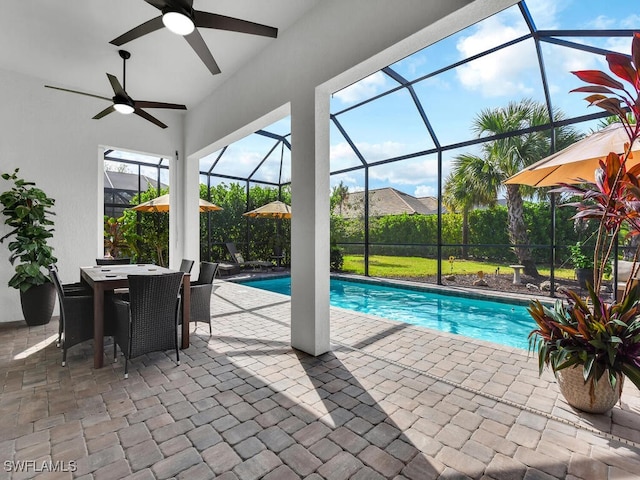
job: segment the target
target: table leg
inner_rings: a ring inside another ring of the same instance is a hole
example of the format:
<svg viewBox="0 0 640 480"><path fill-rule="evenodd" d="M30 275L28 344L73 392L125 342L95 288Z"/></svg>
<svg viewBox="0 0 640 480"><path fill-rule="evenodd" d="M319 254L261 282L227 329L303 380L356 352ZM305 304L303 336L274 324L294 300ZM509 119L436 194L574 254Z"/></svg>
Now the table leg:
<svg viewBox="0 0 640 480"><path fill-rule="evenodd" d="M94 285L94 368L98 369L103 367L104 345L103 339L104 337L104 290L100 285L98 281Z"/></svg>
<svg viewBox="0 0 640 480"><path fill-rule="evenodd" d="M190 275L186 274L183 277L183 284L182 307L182 337L181 348L184 349L188 348L190 343L189 335L190 319Z"/></svg>

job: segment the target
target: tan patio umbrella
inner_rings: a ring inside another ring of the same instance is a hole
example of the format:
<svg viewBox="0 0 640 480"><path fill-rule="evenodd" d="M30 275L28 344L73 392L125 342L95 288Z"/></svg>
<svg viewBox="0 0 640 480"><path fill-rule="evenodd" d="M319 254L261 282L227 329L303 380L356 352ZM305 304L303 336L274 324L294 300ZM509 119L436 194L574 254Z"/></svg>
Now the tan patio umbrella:
<svg viewBox="0 0 640 480"><path fill-rule="evenodd" d="M281 219L279 218L291 219L291 207L285 203L280 201L273 201L255 209L250 211L243 214L245 216L251 217L274 218Z"/></svg>
<svg viewBox="0 0 640 480"><path fill-rule="evenodd" d="M503 183L508 184L522 184L537 187L553 186L562 183L572 184L581 183L585 181L594 182L595 172L599 165L599 160L604 159L611 151L622 155L624 148L624 144L630 141L621 123L614 123L599 131L593 133L564 149L541 160L515 174ZM632 149L634 156L627 161L627 168L640 163L640 143L636 142Z"/></svg>
<svg viewBox="0 0 640 480"><path fill-rule="evenodd" d="M142 212L169 212L169 194L165 194L133 207L131 209ZM209 211L217 211L224 210L220 207L203 199L199 199L199 210L201 213Z"/></svg>
<svg viewBox="0 0 640 480"><path fill-rule="evenodd" d="M243 216L258 218L272 218L277 220L276 225L276 235L275 235L277 247L274 247L275 256L273 257L277 259L277 268L281 269L281 262L284 257L281 246L279 245L280 239L280 225L281 219L291 219L291 207L286 203L279 201L273 201L243 214Z"/></svg>

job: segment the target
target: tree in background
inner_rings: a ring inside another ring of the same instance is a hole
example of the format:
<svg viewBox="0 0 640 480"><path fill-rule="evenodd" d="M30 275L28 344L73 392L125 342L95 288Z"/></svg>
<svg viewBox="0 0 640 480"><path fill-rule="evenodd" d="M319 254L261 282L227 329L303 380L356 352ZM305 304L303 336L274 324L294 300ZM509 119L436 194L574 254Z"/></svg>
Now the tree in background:
<svg viewBox="0 0 640 480"><path fill-rule="evenodd" d="M473 172L465 172L466 156L462 155L459 157L460 167L450 173L446 179L444 185L442 202L446 209L452 213L461 213L462 217L462 258L468 258L469 231L469 214L472 209L480 205L493 206L496 202L496 197L492 192L485 188L481 188L476 184L468 184L467 179L469 175L473 175ZM471 167L475 162L473 160L470 163Z"/></svg>
<svg viewBox="0 0 640 480"><path fill-rule="evenodd" d="M237 183L222 183L210 188L210 201L223 208L224 210L201 215L201 257L216 260L229 260L224 242L234 242L238 248L245 253L247 259L264 259L269 260L274 254L275 246L279 245L288 257L290 250L290 221L284 220L278 222L272 219L252 218L243 217L243 213L280 198L285 203L291 204L290 188L283 187L279 193L278 188L262 187L254 184L249 190L249 201L247 206L247 193L244 185ZM206 185L200 184L200 197L209 200ZM211 247L209 252L209 243Z"/></svg>
<svg viewBox="0 0 640 480"><path fill-rule="evenodd" d="M122 234L132 252L134 261L140 263L150 262L162 266L168 266L169 234L169 213L158 212L144 213L128 209L123 212L122 221ZM161 189L159 193L155 187L149 187L147 191L133 197L131 204L135 205L145 202L164 194L168 193L168 188Z"/></svg>
<svg viewBox="0 0 640 480"><path fill-rule="evenodd" d="M503 185L503 182L523 169L549 154L551 144L549 131L545 130L491 140L481 145L482 154L478 156L467 154L460 155L454 158L452 176L465 183L472 192L484 192L487 197L496 199L499 191L505 190L508 216L507 227L510 239L519 262L524 266L524 273L535 277L539 276L530 248L522 246L530 243L524 218L523 197L533 195L531 188L518 185ZM519 102L510 102L506 107L482 110L473 121L473 129L478 137L499 135L532 127L549 124L549 115L544 104L526 99ZM577 141L580 137L571 126L555 128L557 151ZM555 121L564 118L560 111L556 111L554 115Z"/></svg>
<svg viewBox="0 0 640 480"><path fill-rule="evenodd" d="M344 203L349 194L348 187L341 180L340 183L333 187L330 198L330 210L332 213L337 209L338 210L337 214L342 216Z"/></svg>

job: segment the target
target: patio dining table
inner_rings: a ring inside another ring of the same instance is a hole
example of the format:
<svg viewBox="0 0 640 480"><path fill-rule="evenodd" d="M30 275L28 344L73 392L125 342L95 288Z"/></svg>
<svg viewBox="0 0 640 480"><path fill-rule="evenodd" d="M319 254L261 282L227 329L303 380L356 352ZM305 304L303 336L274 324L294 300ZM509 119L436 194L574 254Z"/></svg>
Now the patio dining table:
<svg viewBox="0 0 640 480"><path fill-rule="evenodd" d="M103 343L104 335L104 291L112 291L116 289L129 287L128 275L156 275L177 272L168 268L146 264L134 264L130 265L117 265L80 267L81 280L86 283L93 289L94 327L94 367L100 369L103 365L104 347ZM186 272L183 277L182 310L182 337L181 348L189 348L190 291L190 275Z"/></svg>

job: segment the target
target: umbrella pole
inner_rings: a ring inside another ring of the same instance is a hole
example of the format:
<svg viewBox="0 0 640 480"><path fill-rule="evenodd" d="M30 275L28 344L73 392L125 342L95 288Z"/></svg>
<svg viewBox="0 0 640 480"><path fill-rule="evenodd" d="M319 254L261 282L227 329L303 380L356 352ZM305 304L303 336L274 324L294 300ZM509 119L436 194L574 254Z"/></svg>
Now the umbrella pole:
<svg viewBox="0 0 640 480"><path fill-rule="evenodd" d="M550 193L550 216L551 214L550 231L551 248L550 255L551 264L550 267L550 294L553 298L555 295L555 273L556 251L556 193Z"/></svg>

